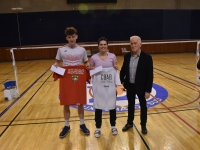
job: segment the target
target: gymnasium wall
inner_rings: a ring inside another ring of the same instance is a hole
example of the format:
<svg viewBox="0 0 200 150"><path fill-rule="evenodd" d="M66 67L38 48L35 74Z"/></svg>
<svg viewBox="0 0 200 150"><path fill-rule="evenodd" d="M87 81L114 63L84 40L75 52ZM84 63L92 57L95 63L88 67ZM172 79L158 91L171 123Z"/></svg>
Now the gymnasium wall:
<svg viewBox="0 0 200 150"><path fill-rule="evenodd" d="M6 50L10 47L14 47L40 45L57 45L62 43L66 43L64 31L67 26L73 26L77 28L79 37L77 41L79 43L87 43L96 42L100 36L105 36L110 41L128 41L130 36L135 35L140 35L143 41L171 40L200 39L200 18L199 20L200 12L200 0L141 0L120 0L116 3L108 4L110 3L79 5L81 4L67 4L66 0L37 0L33 1L27 0L12 0L14 1L1 0L0 4L0 61L9 60L10 56ZM23 7L23 12L14 12L10 9L14 7ZM55 51L49 57L47 52L42 53L48 56L40 56L40 58L50 58L54 55ZM19 59L20 60L28 59L23 52ZM178 50L170 51L160 49L160 52L176 52ZM185 49L182 51L177 52L187 52L189 51ZM120 50L117 50L116 54L120 54ZM147 50L153 53L155 50ZM29 58L33 60L38 58ZM194 48L188 50L192 51ZM159 49L155 51L158 53Z"/></svg>
<svg viewBox="0 0 200 150"><path fill-rule="evenodd" d="M100 9L106 10L133 9L199 9L200 7L200 1L198 0L117 0L117 3L87 3L87 9L92 10L98 10ZM67 0L0 0L0 13L12 13L11 8L16 7L21 7L24 9L23 12L35 12L54 11L64 11L75 10L80 9L80 5L81 4L67 4ZM86 7L82 7L81 9L83 9Z"/></svg>
<svg viewBox="0 0 200 150"><path fill-rule="evenodd" d="M134 10L90 10L84 14L78 11L66 11L36 12L20 13L16 14L12 13L4 14L0 14L0 19L2 23L0 25L0 47L26 46L30 45L53 44L66 43L64 32L65 28L69 26L73 26L77 28L79 37L77 42L96 42L100 36L105 36L110 41L128 41L131 35L138 35L144 40L155 40L196 39L200 39L200 20L199 18L200 14L200 10L138 10L132 9Z"/></svg>

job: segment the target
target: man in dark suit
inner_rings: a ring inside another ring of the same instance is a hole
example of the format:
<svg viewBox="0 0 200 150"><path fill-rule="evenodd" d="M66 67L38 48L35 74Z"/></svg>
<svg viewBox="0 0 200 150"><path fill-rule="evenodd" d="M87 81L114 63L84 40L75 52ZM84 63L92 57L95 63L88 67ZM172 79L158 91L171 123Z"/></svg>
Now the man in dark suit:
<svg viewBox="0 0 200 150"><path fill-rule="evenodd" d="M126 54L124 57L124 61L120 72L120 77L121 83L125 86L123 87L127 90L128 108L128 118L127 123L122 129L122 131L126 131L130 128L133 127L134 114L135 108L135 101L136 93L139 99L141 112L140 115L141 123L140 121L141 127L141 129L143 134L147 134L146 121L147 123L147 110L146 101L150 96L151 91L153 82L153 64L152 57L142 51L141 50L142 43L141 42L141 38L138 36L133 36L131 37L130 38L130 42L131 52Z"/></svg>

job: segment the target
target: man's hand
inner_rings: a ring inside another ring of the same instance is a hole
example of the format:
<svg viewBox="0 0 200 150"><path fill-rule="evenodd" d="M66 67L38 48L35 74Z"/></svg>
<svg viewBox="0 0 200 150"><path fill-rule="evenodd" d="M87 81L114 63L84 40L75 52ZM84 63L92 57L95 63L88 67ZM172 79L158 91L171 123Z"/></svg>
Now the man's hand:
<svg viewBox="0 0 200 150"><path fill-rule="evenodd" d="M150 97L150 93L146 92L145 93L145 99L148 99Z"/></svg>
<svg viewBox="0 0 200 150"><path fill-rule="evenodd" d="M55 62L54 65L55 67L59 67L61 65L57 62Z"/></svg>

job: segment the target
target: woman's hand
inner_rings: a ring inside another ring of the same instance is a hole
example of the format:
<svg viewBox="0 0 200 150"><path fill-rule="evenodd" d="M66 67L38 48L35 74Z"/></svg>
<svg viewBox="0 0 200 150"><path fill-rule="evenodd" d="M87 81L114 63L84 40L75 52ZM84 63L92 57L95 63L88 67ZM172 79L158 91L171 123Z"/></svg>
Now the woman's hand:
<svg viewBox="0 0 200 150"><path fill-rule="evenodd" d="M86 65L85 65L87 70L91 70L91 67L89 62L87 62Z"/></svg>
<svg viewBox="0 0 200 150"><path fill-rule="evenodd" d="M114 64L115 65L113 67L117 70L120 68L116 65L118 64Z"/></svg>

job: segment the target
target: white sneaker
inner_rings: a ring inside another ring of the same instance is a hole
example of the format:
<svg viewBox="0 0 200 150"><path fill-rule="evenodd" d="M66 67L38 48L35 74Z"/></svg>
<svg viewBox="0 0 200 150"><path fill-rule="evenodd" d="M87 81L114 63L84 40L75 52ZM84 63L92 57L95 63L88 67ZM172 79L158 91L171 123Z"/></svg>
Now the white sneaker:
<svg viewBox="0 0 200 150"><path fill-rule="evenodd" d="M98 137L99 139L101 132L100 130L96 130L94 133L94 135L97 139Z"/></svg>
<svg viewBox="0 0 200 150"><path fill-rule="evenodd" d="M118 133L118 132L117 128L112 128L112 135L117 135Z"/></svg>

